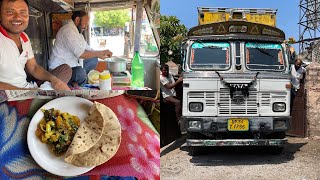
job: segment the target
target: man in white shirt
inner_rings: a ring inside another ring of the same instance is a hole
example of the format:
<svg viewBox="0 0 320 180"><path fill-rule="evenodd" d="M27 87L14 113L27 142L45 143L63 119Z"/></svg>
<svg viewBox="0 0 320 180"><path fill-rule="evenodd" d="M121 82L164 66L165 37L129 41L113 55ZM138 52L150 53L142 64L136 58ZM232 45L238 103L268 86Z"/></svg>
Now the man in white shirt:
<svg viewBox="0 0 320 180"><path fill-rule="evenodd" d="M161 68L160 83L161 81L160 87L165 104L166 103L174 104L175 105L175 109L177 120L178 122L180 119L181 115L181 103L179 99L177 99L176 94L176 92L174 88L181 82L182 82L182 77L178 77L180 78L175 82L175 81L172 74L170 73L169 72L169 67L167 64L163 64L162 63Z"/></svg>
<svg viewBox="0 0 320 180"><path fill-rule="evenodd" d="M55 42L49 62L49 68L53 69L57 67L62 64L68 64L72 69L72 76L68 84L70 85L77 86L86 83L87 79L87 74L90 70L95 69L98 62L98 58L103 59L112 56L112 52L108 50L99 51L95 51L90 48L84 38L82 32L87 28L89 21L89 17L87 13L83 11L75 11L72 16L72 20L69 20L68 23L61 27L57 34ZM84 59L82 68L79 62L79 58Z"/></svg>
<svg viewBox="0 0 320 180"><path fill-rule="evenodd" d="M29 14L27 1L23 0L0 0L0 43L1 41L0 50L0 89L12 90L19 89L33 89L38 87L36 83L27 82L27 77L25 69L35 78L42 81L49 81L53 89L70 90L66 83L64 81L68 82L71 76L71 70L69 66L69 77L66 71L59 79L59 73L68 70L68 66L63 65L54 70L55 76L44 69L39 65L37 63L33 53L30 41L26 33L22 32L27 28L29 20Z"/></svg>
<svg viewBox="0 0 320 180"><path fill-rule="evenodd" d="M303 62L299 59L298 58L295 62L295 64L291 65L291 82L292 86L291 91L291 109L292 111L292 107L294 99L296 95L296 93L300 88L300 83L304 83L304 81L306 73L306 69L303 67L302 66Z"/></svg>

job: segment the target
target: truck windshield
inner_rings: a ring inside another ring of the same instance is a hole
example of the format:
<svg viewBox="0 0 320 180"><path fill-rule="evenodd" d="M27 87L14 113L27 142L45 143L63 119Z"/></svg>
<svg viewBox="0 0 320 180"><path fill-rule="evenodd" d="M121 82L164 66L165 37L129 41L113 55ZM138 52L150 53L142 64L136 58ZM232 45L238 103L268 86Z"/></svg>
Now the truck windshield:
<svg viewBox="0 0 320 180"><path fill-rule="evenodd" d="M190 67L191 69L208 70L225 70L229 69L230 65L230 44L226 42L205 42L197 41L191 45Z"/></svg>
<svg viewBox="0 0 320 180"><path fill-rule="evenodd" d="M248 69L252 70L279 71L283 71L285 68L285 61L283 52L282 48L280 44L266 43L249 42L245 44L245 49L246 65Z"/></svg>

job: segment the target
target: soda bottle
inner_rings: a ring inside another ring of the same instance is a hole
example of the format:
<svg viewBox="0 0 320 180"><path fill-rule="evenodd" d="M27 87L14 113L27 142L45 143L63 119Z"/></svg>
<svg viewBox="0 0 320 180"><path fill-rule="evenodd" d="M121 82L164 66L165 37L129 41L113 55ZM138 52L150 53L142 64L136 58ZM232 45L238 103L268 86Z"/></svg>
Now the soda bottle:
<svg viewBox="0 0 320 180"><path fill-rule="evenodd" d="M144 87L144 64L139 55L139 52L137 51L136 50L132 63L131 71L132 75L132 81L131 86L134 87Z"/></svg>

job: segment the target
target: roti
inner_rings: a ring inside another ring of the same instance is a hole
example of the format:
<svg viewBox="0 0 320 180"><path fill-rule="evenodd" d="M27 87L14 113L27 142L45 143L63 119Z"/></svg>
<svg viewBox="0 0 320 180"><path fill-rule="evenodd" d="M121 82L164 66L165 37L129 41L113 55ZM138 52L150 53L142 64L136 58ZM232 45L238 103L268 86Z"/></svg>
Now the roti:
<svg viewBox="0 0 320 180"><path fill-rule="evenodd" d="M65 161L76 166L96 166L104 163L113 157L116 153L120 145L121 139L121 126L115 113L108 107L100 103L95 102L93 107L90 109L89 116L85 120L80 126L66 154Z"/></svg>

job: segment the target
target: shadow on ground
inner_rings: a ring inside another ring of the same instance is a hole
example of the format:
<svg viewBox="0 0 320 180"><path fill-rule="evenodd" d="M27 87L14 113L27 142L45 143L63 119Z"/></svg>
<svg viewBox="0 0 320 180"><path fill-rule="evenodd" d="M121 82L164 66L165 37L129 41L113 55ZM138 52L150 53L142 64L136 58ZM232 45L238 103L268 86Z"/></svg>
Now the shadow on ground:
<svg viewBox="0 0 320 180"><path fill-rule="evenodd" d="M262 147L205 147L201 148L200 155L198 156L193 156L190 161L192 163L197 166L217 166L240 165L248 165L271 164L276 164L285 163L294 159L294 153L300 150L301 147L308 143L287 143L284 148L283 153L276 155L272 155ZM180 146L180 150L184 151L188 151L188 147L184 146Z"/></svg>
<svg viewBox="0 0 320 180"><path fill-rule="evenodd" d="M163 149L160 153L160 157L162 157L162 156L167 154L174 150L182 147L182 146L186 141L186 137L185 135L181 135L183 136L181 137L173 142L174 143L169 144L168 146L163 148Z"/></svg>

